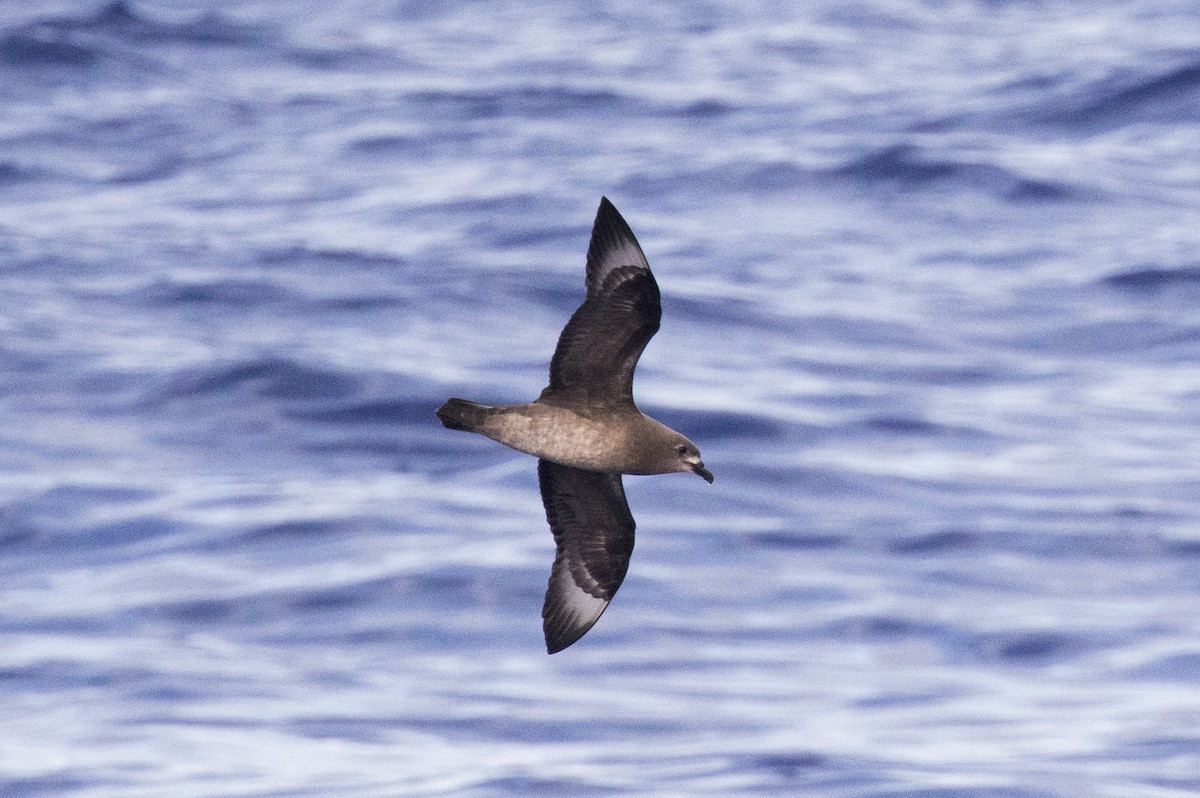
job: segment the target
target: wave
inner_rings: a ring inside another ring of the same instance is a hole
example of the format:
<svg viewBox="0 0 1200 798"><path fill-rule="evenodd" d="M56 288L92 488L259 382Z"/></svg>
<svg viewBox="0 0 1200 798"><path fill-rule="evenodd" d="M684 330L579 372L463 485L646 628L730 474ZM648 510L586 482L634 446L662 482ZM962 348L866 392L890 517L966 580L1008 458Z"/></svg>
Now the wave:
<svg viewBox="0 0 1200 798"><path fill-rule="evenodd" d="M271 41L272 37L262 29L230 21L216 12L177 21L158 19L142 12L123 0L116 0L88 15L47 17L34 20L12 29L0 37L0 66L36 71L55 70L59 73L90 72L109 62L132 63L144 67L151 65L151 56L137 56L129 51L129 45L186 44L201 46L236 46L257 45Z"/></svg>
<svg viewBox="0 0 1200 798"><path fill-rule="evenodd" d="M1066 201L1082 197L1081 190L1066 183L1028 177L996 165L930 157L912 144L897 144L864 155L824 173L835 178L862 184L885 185L899 189L921 189L929 187L951 186L985 191L1012 202Z"/></svg>
<svg viewBox="0 0 1200 798"><path fill-rule="evenodd" d="M981 437L987 434L978 429L940 424L913 416L901 415L872 416L858 423L860 427L875 432L880 432L890 436L969 437Z"/></svg>
<svg viewBox="0 0 1200 798"><path fill-rule="evenodd" d="M137 513L136 506L155 497L155 492L145 489L123 486L64 483L0 506L0 550L24 550L32 547L40 550L71 551L84 558L97 547L117 547L163 536L173 530L172 524L162 517ZM90 510L98 506L120 508L121 519L94 520ZM87 546L79 546L84 536L89 541Z"/></svg>
<svg viewBox="0 0 1200 798"><path fill-rule="evenodd" d="M673 408L655 409L649 406L646 411L675 429L687 430L687 434L693 439L713 442L726 439L743 439L766 440L778 439L784 436L784 430L781 425L764 417L727 411L697 410L684 410Z"/></svg>
<svg viewBox="0 0 1200 798"><path fill-rule="evenodd" d="M1041 121L1081 129L1087 132L1116 128L1135 123L1193 123L1200 119L1200 62L1183 65L1158 73L1131 80L1126 76L1109 77L1077 93L1074 102L1058 100L1055 108L1041 115Z"/></svg>
<svg viewBox="0 0 1200 798"><path fill-rule="evenodd" d="M77 18L61 18L35 23L39 28L63 31L102 32L127 41L144 41L207 44L239 44L256 43L265 39L262 29L230 21L212 10L196 18L177 21L163 21L141 12L125 0L115 0L101 8L91 17Z"/></svg>
<svg viewBox="0 0 1200 798"><path fill-rule="evenodd" d="M285 358L266 357L257 359L225 364L199 370L191 370L173 377L161 394L162 400L177 399L216 394L235 394L247 392L264 397L285 400L326 400L344 397L358 391L359 381L345 372L307 365Z"/></svg>
<svg viewBox="0 0 1200 798"><path fill-rule="evenodd" d="M1200 287L1200 264L1176 268L1153 266L1147 266L1111 274L1102 279L1103 284L1114 288L1137 292L1153 292L1174 287Z"/></svg>
<svg viewBox="0 0 1200 798"><path fill-rule="evenodd" d="M258 262L268 267L278 264L287 264L289 274L278 279L224 276L210 279L190 280L172 277L161 278L132 292L128 298L139 304L155 307L193 306L199 309L246 310L274 305L282 313L321 312L353 313L406 305L410 302L388 284L395 266L404 262L391 256L362 252L289 249L259 255ZM346 289L341 284L330 286L315 280L305 280L296 274L296 270L329 267L343 269L379 270L384 277L345 281Z"/></svg>
<svg viewBox="0 0 1200 798"><path fill-rule="evenodd" d="M929 188L950 188L983 191L1013 203L1065 202L1085 199L1089 195L1084 189L1064 182L1029 177L996 165L932 157L913 144L899 144L864 154L832 168L811 169L783 160L765 162L737 161L685 172L636 173L622 180L621 189L625 193L657 196L690 194L696 191L765 194L808 191L831 181L848 185L899 190L921 190Z"/></svg>
<svg viewBox="0 0 1200 798"><path fill-rule="evenodd" d="M1031 631L1018 631L978 636L973 642L976 653L985 659L1011 665L1025 666L1056 665L1069 661L1100 645L1100 641L1064 632L1035 630Z"/></svg>
<svg viewBox="0 0 1200 798"><path fill-rule="evenodd" d="M816 549L828 549L846 546L850 541L850 536L791 530L786 532L763 532L745 536L742 542L747 546L779 550L796 550L800 551Z"/></svg>
<svg viewBox="0 0 1200 798"><path fill-rule="evenodd" d="M176 441L187 441L202 447L227 446L252 459L262 455L274 459L273 468L281 457L319 458L328 467L334 458L384 460L393 465L419 457L424 468L442 457L455 456L454 441L468 446L469 438L445 439L433 412L444 397L378 376L371 377L283 358L262 357L183 371L144 392L134 411L161 416L163 434Z"/></svg>
<svg viewBox="0 0 1200 798"><path fill-rule="evenodd" d="M132 298L143 303L153 305L190 305L194 304L240 306L253 306L280 301L288 297L287 290L271 281L235 279L224 279L209 281L188 282L166 277L136 291Z"/></svg>
<svg viewBox="0 0 1200 798"><path fill-rule="evenodd" d="M421 109L422 115L431 114L469 121L513 116L547 118L576 117L581 113L595 113L610 115L619 111L632 112L634 101L626 95L606 90L581 89L560 85L538 86L521 85L488 90L425 90L409 93L404 99Z"/></svg>
<svg viewBox="0 0 1200 798"><path fill-rule="evenodd" d="M0 36L0 65L11 67L41 68L60 67L79 69L92 66L100 60L102 54L95 47L73 42L51 29L36 25Z"/></svg>
<svg viewBox="0 0 1200 798"><path fill-rule="evenodd" d="M623 179L619 187L620 193L628 195L667 196L691 196L698 192L722 191L754 194L811 190L816 183L817 173L784 160L766 161L737 161L689 171L636 172Z"/></svg>
<svg viewBox="0 0 1200 798"><path fill-rule="evenodd" d="M390 427L418 424L433 427L434 411L440 402L422 398L417 399L405 398L401 399L378 399L359 401L318 410L306 410L287 413L293 418L344 426L369 426L378 425Z"/></svg>
<svg viewBox="0 0 1200 798"><path fill-rule="evenodd" d="M362 268L379 268L387 270L409 266L408 260L390 253L353 249L325 248L319 247L315 248L303 245L293 245L284 247L261 249L255 255L255 262L266 265L285 265L292 268L301 263L323 267L328 266Z"/></svg>
<svg viewBox="0 0 1200 798"><path fill-rule="evenodd" d="M0 161L0 187L9 186L30 182L35 182L46 179L48 175L41 170L26 167L10 160ZM4 46L0 42L0 50Z"/></svg>
<svg viewBox="0 0 1200 798"><path fill-rule="evenodd" d="M1200 653L1188 651L1161 656L1146 664L1130 669L1129 676L1136 679L1153 681L1182 682L1193 684L1200 679Z"/></svg>
<svg viewBox="0 0 1200 798"><path fill-rule="evenodd" d="M956 551L979 549L981 544L978 534L962 530L944 530L896 540L887 545L893 553L920 556Z"/></svg>

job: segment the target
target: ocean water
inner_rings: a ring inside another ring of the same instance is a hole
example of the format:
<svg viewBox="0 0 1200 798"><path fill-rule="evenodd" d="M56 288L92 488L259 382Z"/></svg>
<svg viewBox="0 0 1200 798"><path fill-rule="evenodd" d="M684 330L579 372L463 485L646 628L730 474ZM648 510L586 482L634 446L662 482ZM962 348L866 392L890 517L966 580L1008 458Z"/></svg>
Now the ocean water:
<svg viewBox="0 0 1200 798"><path fill-rule="evenodd" d="M1200 794L1200 7L1192 2L1028 2L558 3L257 0L235 3L30 1L0 3L0 796L824 796L835 798L1179 798ZM638 369L638 404L698 443L717 482L680 475L625 479L639 539L626 583L597 627L565 653L545 655L538 612L553 553L530 458L440 426L432 412L446 396L524 402L540 392L558 332L582 296L586 240L600 195L610 196L640 238L663 292L664 322Z"/></svg>

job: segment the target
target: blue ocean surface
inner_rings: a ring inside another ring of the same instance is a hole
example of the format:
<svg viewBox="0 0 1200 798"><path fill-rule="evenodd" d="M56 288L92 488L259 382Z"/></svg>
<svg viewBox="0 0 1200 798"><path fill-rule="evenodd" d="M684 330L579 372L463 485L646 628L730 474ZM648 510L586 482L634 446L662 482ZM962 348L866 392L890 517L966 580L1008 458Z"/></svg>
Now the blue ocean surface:
<svg viewBox="0 0 1200 798"><path fill-rule="evenodd" d="M830 798L1180 798L1200 794L1200 4L1178 0L861 0L808 3L532 2L33 0L0 4L0 796L231 798L301 796L818 796ZM641 407L699 444L716 483L681 475L625 478L639 537L626 583L594 630L562 654L545 655L539 613L553 552L532 458L439 425L433 411L446 397L525 402L541 391L558 332L581 299L587 236L601 195L614 201L639 237L663 291L663 326L642 357L634 392Z"/></svg>

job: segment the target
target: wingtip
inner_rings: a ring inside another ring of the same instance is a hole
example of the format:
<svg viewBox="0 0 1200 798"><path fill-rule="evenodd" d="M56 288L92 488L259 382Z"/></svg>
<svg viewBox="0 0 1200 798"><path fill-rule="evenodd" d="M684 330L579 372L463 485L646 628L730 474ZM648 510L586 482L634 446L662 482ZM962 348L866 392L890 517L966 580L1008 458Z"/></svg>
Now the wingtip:
<svg viewBox="0 0 1200 798"><path fill-rule="evenodd" d="M590 627L586 627L581 631L574 629L553 628L547 623L544 629L545 643L548 655L552 655L566 649L579 640Z"/></svg>
<svg viewBox="0 0 1200 798"><path fill-rule="evenodd" d="M612 202L606 196L602 196L597 210L592 232L592 239L589 245L589 258L599 258L604 250L612 246L631 245L637 251L637 260L645 262L645 257L628 223Z"/></svg>
<svg viewBox="0 0 1200 798"><path fill-rule="evenodd" d="M597 222L614 219L620 220L620 223L627 226L623 218L612 202L606 196L602 196L597 211Z"/></svg>
<svg viewBox="0 0 1200 798"><path fill-rule="evenodd" d="M559 653L579 641L594 625L595 621L593 621L582 628L578 627L554 630L545 629L545 641L548 656Z"/></svg>
<svg viewBox="0 0 1200 798"><path fill-rule="evenodd" d="M548 591L543 612L543 630L547 653L551 655L560 652L576 643L590 631L608 606L608 601L603 601L603 607L592 618L581 617L564 612L564 608L556 605L551 592Z"/></svg>

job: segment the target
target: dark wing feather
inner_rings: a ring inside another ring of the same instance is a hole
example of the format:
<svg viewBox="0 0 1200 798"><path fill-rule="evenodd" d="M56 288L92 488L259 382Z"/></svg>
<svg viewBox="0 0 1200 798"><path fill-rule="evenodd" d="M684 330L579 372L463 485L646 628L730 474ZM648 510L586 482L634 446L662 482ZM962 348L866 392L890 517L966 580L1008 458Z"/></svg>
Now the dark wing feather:
<svg viewBox="0 0 1200 798"><path fill-rule="evenodd" d="M602 198L593 229L587 258L586 297L562 331L550 366L550 383L541 396L541 401L606 406L632 403L632 381L637 362L647 343L659 328L661 313L660 292L643 253L628 225L607 198Z"/></svg>
<svg viewBox="0 0 1200 798"><path fill-rule="evenodd" d="M548 585L542 615L548 653L553 654L573 644L593 626L605 609L625 577L634 543L635 524L625 497L620 474L587 471L554 463L539 459L538 476L545 510L556 544L556 555Z"/></svg>

